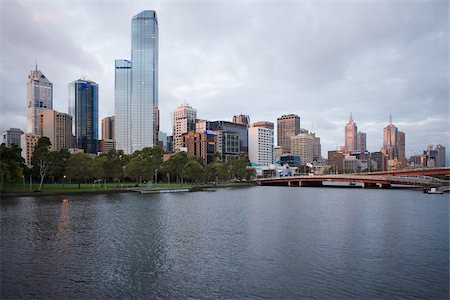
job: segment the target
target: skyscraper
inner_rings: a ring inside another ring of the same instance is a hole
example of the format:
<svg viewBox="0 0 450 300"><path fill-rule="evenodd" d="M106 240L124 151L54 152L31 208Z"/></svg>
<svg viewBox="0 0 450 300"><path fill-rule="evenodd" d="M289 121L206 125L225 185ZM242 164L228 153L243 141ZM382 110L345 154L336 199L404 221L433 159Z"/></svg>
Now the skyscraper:
<svg viewBox="0 0 450 300"><path fill-rule="evenodd" d="M357 132L357 145L356 150L362 151L366 151L367 150L366 139L366 133L362 132Z"/></svg>
<svg viewBox="0 0 450 300"><path fill-rule="evenodd" d="M156 11L146 10L134 16L131 23L131 60L132 64L131 71L131 107L130 111L131 115L131 152L155 145L155 129L157 134L157 129L160 125L156 123L159 115L158 108L158 25Z"/></svg>
<svg viewBox="0 0 450 300"><path fill-rule="evenodd" d="M182 147L182 135L187 133L190 131L195 131L195 127L197 116L197 111L186 103L182 103L172 114L173 128L173 145L174 149Z"/></svg>
<svg viewBox="0 0 450 300"><path fill-rule="evenodd" d="M51 143L51 151L58 151L62 149L67 149L72 148L73 144L72 128L73 118L70 114L63 113L48 109L44 109L39 115L39 135L42 136L48 137Z"/></svg>
<svg viewBox="0 0 450 300"><path fill-rule="evenodd" d="M383 147L381 150L386 156L387 154L387 158L390 159L398 158L398 129L392 123L392 116L390 116L389 123L384 129L383 132Z"/></svg>
<svg viewBox="0 0 450 300"><path fill-rule="evenodd" d="M69 113L72 117L73 121L72 129L76 144L78 148L84 149L85 153L89 153L98 154L98 86L96 83L85 78L82 78L69 84Z"/></svg>
<svg viewBox="0 0 450 300"><path fill-rule="evenodd" d="M406 166L407 165L406 156L406 141L405 132L399 131L398 132L398 159L402 166Z"/></svg>
<svg viewBox="0 0 450 300"><path fill-rule="evenodd" d="M345 129L345 152L348 153L357 150L357 127L352 118L352 114L350 114L350 118L348 123L346 124Z"/></svg>
<svg viewBox="0 0 450 300"><path fill-rule="evenodd" d="M273 164L274 156L274 136L273 123L267 122L257 122L255 126L251 126L248 130L248 153L249 159L252 164L261 165L266 165Z"/></svg>
<svg viewBox="0 0 450 300"><path fill-rule="evenodd" d="M44 109L53 109L53 85L45 76L41 71L37 69L37 64L34 71L31 71L30 75L28 76L27 87L27 133L39 134L38 125L38 121L39 113Z"/></svg>
<svg viewBox="0 0 450 300"><path fill-rule="evenodd" d="M290 139L291 154L300 156L300 161L301 165L305 165L308 163L312 163L314 158L314 141L315 135L307 133L301 133L295 136L291 136Z"/></svg>
<svg viewBox="0 0 450 300"><path fill-rule="evenodd" d="M106 139L113 140L115 139L114 128L115 117L113 116L109 117L106 117L101 120L101 131L102 129L101 135L101 139Z"/></svg>
<svg viewBox="0 0 450 300"><path fill-rule="evenodd" d="M250 117L247 115L239 114L241 115L237 115L233 116L232 122L235 123L247 125L251 124L250 123Z"/></svg>
<svg viewBox="0 0 450 300"><path fill-rule="evenodd" d="M115 136L116 148L122 150L127 154L132 154L131 144L131 117L132 119L131 110L131 71L132 65L130 60L116 60L115 63L115 122Z"/></svg>
<svg viewBox="0 0 450 300"><path fill-rule="evenodd" d="M289 114L281 116L277 120L277 144L282 147L283 153L287 153L291 152L290 141L290 137L298 135L300 132L300 117L295 114Z"/></svg>

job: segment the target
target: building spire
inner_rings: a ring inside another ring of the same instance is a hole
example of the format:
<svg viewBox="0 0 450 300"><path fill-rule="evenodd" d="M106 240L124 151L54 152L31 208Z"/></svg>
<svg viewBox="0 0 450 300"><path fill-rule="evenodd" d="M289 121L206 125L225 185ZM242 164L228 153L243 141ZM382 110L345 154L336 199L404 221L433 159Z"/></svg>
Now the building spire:
<svg viewBox="0 0 450 300"><path fill-rule="evenodd" d="M392 115L390 112L389 117L389 124L392 124Z"/></svg>
<svg viewBox="0 0 450 300"><path fill-rule="evenodd" d="M35 57L35 69L36 73L38 69L37 62L37 57Z"/></svg>
<svg viewBox="0 0 450 300"><path fill-rule="evenodd" d="M352 122L353 120L352 116L352 112L350 112L350 117L349 121Z"/></svg>

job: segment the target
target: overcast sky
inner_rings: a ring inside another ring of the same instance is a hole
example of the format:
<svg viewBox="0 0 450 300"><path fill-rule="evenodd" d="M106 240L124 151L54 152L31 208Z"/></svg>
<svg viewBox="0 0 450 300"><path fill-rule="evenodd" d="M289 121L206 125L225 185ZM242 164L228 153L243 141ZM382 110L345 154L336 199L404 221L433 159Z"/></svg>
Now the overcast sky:
<svg viewBox="0 0 450 300"><path fill-rule="evenodd" d="M54 110L68 111L68 83L84 75L99 84L99 119L114 114L114 59L130 59L130 33L132 16L145 9L156 10L159 24L159 99L162 131L171 134L171 112L184 101L197 109L199 118L211 120L231 120L232 116L241 113L250 115L251 121L272 121L283 114L294 113L301 117L301 127L314 131L321 137L323 155L344 143L344 127L351 111L359 130L366 132L369 151L378 151L382 144L382 133L391 112L395 126L406 133L407 156L420 152L429 144L443 144L450 154L449 141L449 3L445 1L189 1L135 1L131 3L116 1L2 1L0 25L1 66L0 131L12 127L26 128L26 80L37 59L38 66L54 85Z"/></svg>

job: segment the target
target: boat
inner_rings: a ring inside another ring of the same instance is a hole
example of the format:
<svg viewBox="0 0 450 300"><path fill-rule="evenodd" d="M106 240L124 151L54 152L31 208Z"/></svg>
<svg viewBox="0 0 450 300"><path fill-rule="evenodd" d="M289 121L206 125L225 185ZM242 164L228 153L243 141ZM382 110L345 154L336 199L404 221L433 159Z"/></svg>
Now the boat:
<svg viewBox="0 0 450 300"><path fill-rule="evenodd" d="M429 194L443 194L443 191L441 191L436 188L432 187L433 188L429 188L431 189L426 192Z"/></svg>

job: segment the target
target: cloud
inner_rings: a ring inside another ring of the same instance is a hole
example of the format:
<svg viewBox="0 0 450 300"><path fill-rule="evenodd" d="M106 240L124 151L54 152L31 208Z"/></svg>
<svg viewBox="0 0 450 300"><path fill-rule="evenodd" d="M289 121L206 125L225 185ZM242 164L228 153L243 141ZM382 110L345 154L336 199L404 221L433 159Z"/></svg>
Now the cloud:
<svg viewBox="0 0 450 300"><path fill-rule="evenodd" d="M159 97L162 130L171 133L171 112L184 100L198 110L199 117L212 120L223 119L231 120L232 116L240 113L249 114L253 121L275 121L281 114L292 113L300 114L302 127L313 129L321 137L323 153L344 143L344 127L351 111L360 130L367 132L368 148L373 151L379 150L382 142L382 131L391 112L399 129L406 132L408 153L424 149L427 143L449 145L448 68L448 3L444 1L416 2L347 2L193 2L113 2L97 1L84 6L71 2L61 3L1 2L1 84L2 92L0 100L2 109L0 128L25 127L26 77L34 64L34 58L38 57L39 66L55 86L55 109L67 111L67 84L84 74L100 84L100 117L114 114L114 59L130 57L130 19L142 9L155 9L158 15L159 27ZM14 112L14 120L9 112Z"/></svg>

